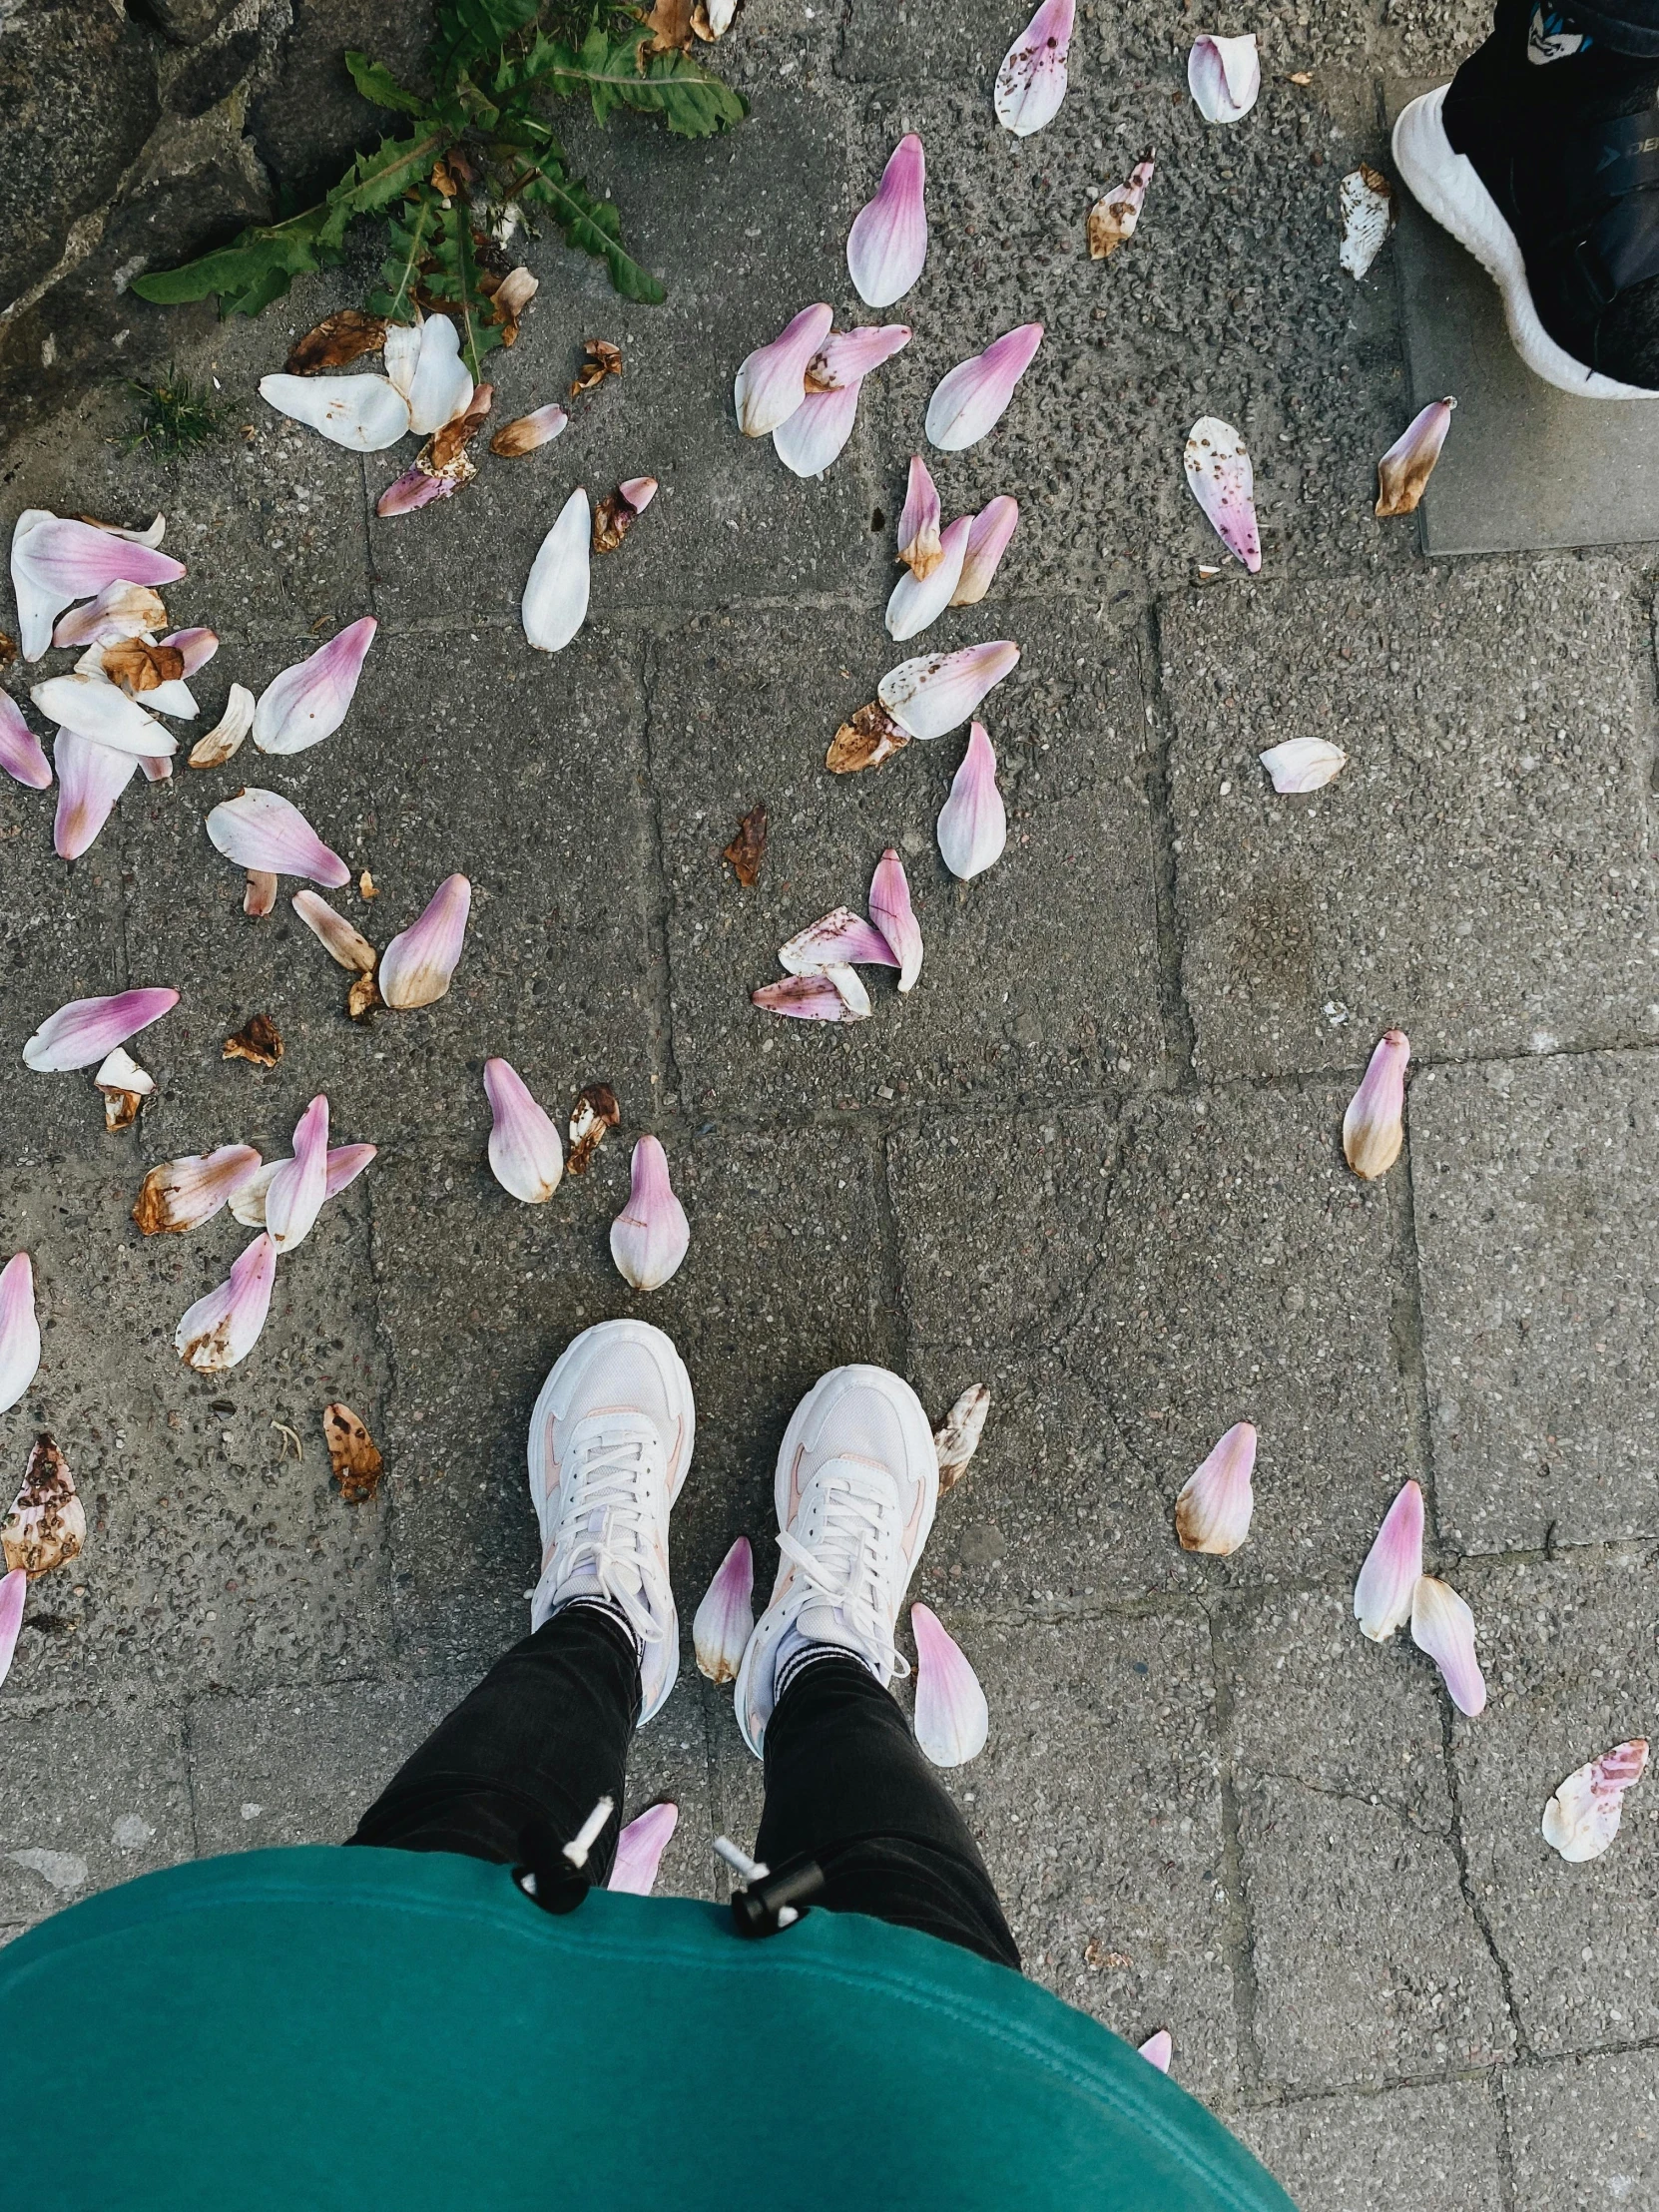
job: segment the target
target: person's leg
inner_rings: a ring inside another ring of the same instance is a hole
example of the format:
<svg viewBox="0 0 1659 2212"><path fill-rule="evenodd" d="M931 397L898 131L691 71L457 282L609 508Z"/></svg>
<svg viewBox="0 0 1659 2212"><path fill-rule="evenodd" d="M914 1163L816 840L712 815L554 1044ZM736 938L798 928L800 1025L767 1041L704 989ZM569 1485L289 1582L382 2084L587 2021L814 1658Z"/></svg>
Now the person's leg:
<svg viewBox="0 0 1659 2212"><path fill-rule="evenodd" d="M737 1713L747 1741L766 1761L767 1795L756 1855L775 1870L800 1857L816 1860L826 1876L825 1906L910 1926L1016 1968L1019 1956L978 1850L885 1686L904 1666L893 1644L899 1606L930 1529L937 1500L937 1458L926 1416L909 1385L882 1369L852 1366L824 1377L794 1413L781 1449L775 1485L782 1561L770 1604L751 1637L737 1683Z"/></svg>
<svg viewBox="0 0 1659 2212"><path fill-rule="evenodd" d="M644 1323L612 1322L586 1331L561 1356L538 1396L529 1435L530 1484L543 1538L543 1570L531 1605L531 1631L417 1750L361 1820L351 1844L455 1853L546 1869L605 1795L621 1805L627 1751L634 1727L652 1719L670 1693L678 1666L678 1621L669 1578L668 1519L693 1454L696 1424L689 1379L669 1338ZM613 1861L618 1827L613 1813L591 1853L582 1880L603 1882Z"/></svg>

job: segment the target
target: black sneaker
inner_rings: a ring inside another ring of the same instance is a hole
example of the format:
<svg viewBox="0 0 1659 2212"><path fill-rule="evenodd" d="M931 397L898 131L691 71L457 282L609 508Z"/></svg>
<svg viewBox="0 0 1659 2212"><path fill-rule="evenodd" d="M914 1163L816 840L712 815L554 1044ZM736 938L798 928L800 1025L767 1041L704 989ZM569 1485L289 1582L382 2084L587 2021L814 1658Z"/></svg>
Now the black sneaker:
<svg viewBox="0 0 1659 2212"><path fill-rule="evenodd" d="M1399 174L1423 209L1479 261L1500 286L1511 340L1530 369L1561 390L1593 398L1659 397L1659 59L1612 51L1598 34L1558 9L1525 0L1498 0L1493 33L1447 85L1413 101L1397 119L1391 145Z"/></svg>

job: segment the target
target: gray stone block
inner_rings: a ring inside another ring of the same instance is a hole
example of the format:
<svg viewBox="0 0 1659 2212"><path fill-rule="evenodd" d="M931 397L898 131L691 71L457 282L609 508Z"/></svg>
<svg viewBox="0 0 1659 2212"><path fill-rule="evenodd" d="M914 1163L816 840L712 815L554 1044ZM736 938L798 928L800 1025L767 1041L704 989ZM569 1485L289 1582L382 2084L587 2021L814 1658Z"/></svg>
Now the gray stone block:
<svg viewBox="0 0 1659 2212"><path fill-rule="evenodd" d="M1659 1532L1659 1380L1650 1353L1655 1304L1651 1236L1643 1213L1629 1202L1650 1176L1659 1084L1649 1053L1562 1056L1423 1072L1411 1086L1412 1168L1438 1514L1443 1534L1481 1552Z"/></svg>
<svg viewBox="0 0 1659 2212"><path fill-rule="evenodd" d="M1585 2212L1591 2207L1644 2205L1659 2191L1659 2057L1652 2049L1600 2055L1515 2070L1504 2084L1517 2199L1530 2212Z"/></svg>
<svg viewBox="0 0 1659 2212"><path fill-rule="evenodd" d="M1171 756L1184 983L1204 1070L1217 1075L1361 1065L1383 1026L1404 1026L1421 1054L1461 1058L1646 1038L1659 1026L1651 976L1659 887L1650 847L1651 678L1646 614L1616 564L1592 562L1421 572L1382 585L1359 582L1200 597L1164 609L1161 654L1176 727ZM1337 741L1351 758L1336 782L1308 798L1277 797L1256 755L1299 735Z"/></svg>
<svg viewBox="0 0 1659 2212"><path fill-rule="evenodd" d="M1503 2204L1499 2141L1501 2124L1491 2088L1475 2080L1392 2089L1374 2095L1343 2094L1298 2100L1253 2112L1240 2123L1239 2131L1305 2212L1419 2212L1426 2203L1456 2204L1459 2212L1499 2212Z"/></svg>
<svg viewBox="0 0 1659 2212"><path fill-rule="evenodd" d="M1620 1832L1602 1858L1568 1866L1545 1844L1538 1829L1544 1806L1565 1776L1622 1740L1651 1733L1659 1683L1653 1628L1652 1561L1644 1547L1612 1555L1542 1565L1461 1569L1458 1581L1475 1612L1477 1643L1492 1691L1489 1709L1477 1722L1455 1724L1453 1741L1469 1880L1506 1967L1517 2012L1532 2052L1553 2054L1652 2037L1659 2029L1659 1941L1650 1905L1659 1879L1659 1812L1652 1783L1640 1784L1625 1800Z"/></svg>
<svg viewBox="0 0 1659 2212"><path fill-rule="evenodd" d="M0 1802L0 1919L15 1927L37 1921L89 1894L193 1856L193 1834L180 1713L125 1700L108 1705L69 1699L31 1710L19 1701L15 1682L8 1685L6 1736L7 1787Z"/></svg>

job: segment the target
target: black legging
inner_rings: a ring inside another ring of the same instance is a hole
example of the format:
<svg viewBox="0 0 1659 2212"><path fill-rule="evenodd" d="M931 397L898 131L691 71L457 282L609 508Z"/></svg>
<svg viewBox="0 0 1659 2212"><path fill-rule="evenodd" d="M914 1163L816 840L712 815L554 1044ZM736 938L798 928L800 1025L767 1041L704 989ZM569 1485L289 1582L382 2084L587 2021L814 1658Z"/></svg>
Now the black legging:
<svg viewBox="0 0 1659 2212"><path fill-rule="evenodd" d="M1659 0L1610 0L1605 4L1566 5L1558 10L1568 18L1573 28L1601 39L1616 52L1643 57L1659 57ZM1546 6L1546 14L1554 11Z"/></svg>
<svg viewBox="0 0 1659 2212"><path fill-rule="evenodd" d="M640 1670L631 1640L614 1616L598 1607L568 1605L507 1653L410 1758L362 1818L350 1844L457 1853L503 1864L530 1864L544 1880L603 1884L614 1860L620 1816L608 1821L579 1878L557 1856L605 1794L623 1803L627 1754L640 1705ZM1019 1954L980 1855L963 1820L922 1756L896 1703L857 1660L836 1655L800 1668L774 1710L766 1732L766 1800L755 1855L776 1870L800 1858L816 1859L827 1880L823 1906L908 1926L1017 1969Z"/></svg>

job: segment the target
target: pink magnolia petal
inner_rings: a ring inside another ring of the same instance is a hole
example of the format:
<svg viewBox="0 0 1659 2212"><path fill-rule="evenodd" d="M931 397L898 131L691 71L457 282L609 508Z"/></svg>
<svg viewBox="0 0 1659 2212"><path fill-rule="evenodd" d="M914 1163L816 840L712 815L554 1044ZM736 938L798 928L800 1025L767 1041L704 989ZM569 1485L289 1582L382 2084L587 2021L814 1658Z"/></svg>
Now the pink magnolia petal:
<svg viewBox="0 0 1659 2212"><path fill-rule="evenodd" d="M274 1246L279 1253L294 1250L310 1232L327 1194L328 1131L329 1115L327 1098L320 1094L310 1101L295 1127L292 1156L279 1163L266 1193L265 1224Z"/></svg>
<svg viewBox="0 0 1659 2212"><path fill-rule="evenodd" d="M988 869L1001 857L1006 841L1006 811L997 785L995 753L982 723L972 722L967 750L936 825L936 838L945 864L958 879L967 880Z"/></svg>
<svg viewBox="0 0 1659 2212"><path fill-rule="evenodd" d="M898 991L907 995L918 979L923 957L921 931L913 913L907 879L896 849L889 847L883 853L873 873L869 896L869 916L893 952L899 966Z"/></svg>
<svg viewBox="0 0 1659 2212"><path fill-rule="evenodd" d="M905 501L899 520L897 534L897 556L919 580L929 574L941 557L941 505L934 481L921 455L910 456Z"/></svg>
<svg viewBox="0 0 1659 2212"><path fill-rule="evenodd" d="M903 136L886 163L878 191L853 220L847 243L847 264L854 287L866 304L878 308L888 306L906 293L920 277L926 257L925 164L922 141L913 133Z"/></svg>
<svg viewBox="0 0 1659 2212"><path fill-rule="evenodd" d="M200 626L175 632L161 638L160 643L180 651L184 659L183 678L188 679L215 657L220 641L217 633L210 628Z"/></svg>
<svg viewBox="0 0 1659 2212"><path fill-rule="evenodd" d="M914 1727L917 1744L932 1764L949 1768L970 1762L983 1748L988 1736L988 1709L979 1681L962 1651L926 1604L913 1603L910 1618L917 1654Z"/></svg>
<svg viewBox="0 0 1659 2212"><path fill-rule="evenodd" d="M1261 76L1258 48L1254 34L1235 37L1204 36L1196 41L1189 52L1188 81L1192 97L1207 122L1225 124L1238 121L1254 107L1260 92Z"/></svg>
<svg viewBox="0 0 1659 2212"><path fill-rule="evenodd" d="M471 886L467 877L456 872L443 880L417 921L393 939L381 956L377 981L384 1004L404 1011L424 1007L445 995L462 953L471 899Z"/></svg>
<svg viewBox="0 0 1659 2212"><path fill-rule="evenodd" d="M678 1825L678 1807L671 1802L654 1806L622 1829L607 1889L613 1893L649 1896L654 1886L663 1854Z"/></svg>
<svg viewBox="0 0 1659 2212"><path fill-rule="evenodd" d="M1345 1114L1343 1129L1344 1152L1350 1166L1361 1179L1372 1180L1382 1176L1397 1158L1403 1143L1404 1082L1409 1059L1409 1041L1404 1032L1394 1029L1386 1031L1374 1051L1366 1073Z"/></svg>
<svg viewBox="0 0 1659 2212"><path fill-rule="evenodd" d="M1410 1625L1413 1642L1437 1664L1454 1705L1471 1718L1484 1711L1486 1690L1476 1654L1472 1612L1466 1602L1443 1581L1424 1574L1415 1585Z"/></svg>
<svg viewBox="0 0 1659 2212"><path fill-rule="evenodd" d="M921 656L905 661L885 674L878 685L878 702L913 739L931 740L945 735L968 720L985 696L1014 669L1020 658L1020 648L1009 641L998 641L945 654Z"/></svg>
<svg viewBox="0 0 1659 2212"><path fill-rule="evenodd" d="M1168 2029L1157 2031L1137 2046L1140 2055L1161 2072L1168 2074L1173 2053L1173 2040Z"/></svg>
<svg viewBox="0 0 1659 2212"><path fill-rule="evenodd" d="M1261 567L1259 532L1253 497L1253 471L1249 455L1239 431L1219 418L1207 416L1197 419L1188 435L1183 462L1190 490L1223 542L1254 575Z"/></svg>
<svg viewBox="0 0 1659 2212"><path fill-rule="evenodd" d="M21 1400L38 1371L41 1354L41 1337L35 1307L32 1268L28 1253L19 1251L0 1272L0 1413L9 1409Z"/></svg>
<svg viewBox="0 0 1659 2212"><path fill-rule="evenodd" d="M856 383L904 347L913 333L910 326L901 324L861 326L842 332L832 332L809 366L809 375L815 384L830 390Z"/></svg>
<svg viewBox="0 0 1659 2212"><path fill-rule="evenodd" d="M1252 1478L1258 1435L1253 1424L1242 1420L1228 1429L1181 1490L1176 1503L1175 1522L1182 1548L1222 1557L1239 1550L1248 1536L1254 1505Z"/></svg>
<svg viewBox="0 0 1659 2212"><path fill-rule="evenodd" d="M138 764L148 782L157 783L171 779L173 771L173 763L171 758L154 759L147 757L141 757Z"/></svg>
<svg viewBox="0 0 1659 2212"><path fill-rule="evenodd" d="M991 500L971 522L959 579L950 605L959 606L979 603L984 598L1018 523L1018 504L1011 496L1001 495Z"/></svg>
<svg viewBox="0 0 1659 2212"><path fill-rule="evenodd" d="M666 1155L657 1137L649 1135L639 1138L632 1157L630 1198L613 1223L609 1237L613 1260L619 1272L636 1291L651 1291L667 1283L680 1268L689 1247L689 1225L683 1206L672 1189Z"/></svg>
<svg viewBox="0 0 1659 2212"><path fill-rule="evenodd" d="M447 499L463 488L477 474L475 466L463 452L457 459L464 465L447 470L435 470L428 467L418 458L378 496L375 511L380 518L390 518L419 510L428 504Z"/></svg>
<svg viewBox="0 0 1659 2212"><path fill-rule="evenodd" d="M186 1233L213 1218L261 1169L261 1154L251 1145L230 1145L206 1155L192 1155L158 1165L147 1172L132 1215L143 1235Z"/></svg>
<svg viewBox="0 0 1659 2212"><path fill-rule="evenodd" d="M902 642L926 629L953 601L959 586L965 555L973 525L971 517L958 517L942 532L939 561L923 579L907 568L899 577L890 594L885 615L886 629L895 642Z"/></svg>
<svg viewBox="0 0 1659 2212"><path fill-rule="evenodd" d="M774 341L753 351L740 366L735 381L735 404L738 421L745 434L754 437L769 435L803 403L807 368L830 334L833 319L831 307L820 302L801 310Z"/></svg>
<svg viewBox="0 0 1659 2212"><path fill-rule="evenodd" d="M1415 1480L1407 1480L1394 1498L1362 1568L1354 1593L1354 1612L1365 1636L1377 1642L1386 1641L1411 1618L1416 1585L1421 1576L1424 1507L1421 1489Z"/></svg>
<svg viewBox="0 0 1659 2212"><path fill-rule="evenodd" d="M650 475L622 480L618 485L618 492L637 517L648 508L660 487L658 479Z"/></svg>
<svg viewBox="0 0 1659 2212"><path fill-rule="evenodd" d="M1019 326L996 339L979 354L961 362L941 379L929 400L924 424L928 440L937 448L948 451L964 450L988 434L1003 414L1018 383L1040 345L1044 333L1042 323L1034 322Z"/></svg>
<svg viewBox="0 0 1659 2212"><path fill-rule="evenodd" d="M792 975L821 975L828 967L857 964L899 965L898 959L880 930L845 907L837 907L780 947L780 964Z"/></svg>
<svg viewBox="0 0 1659 2212"><path fill-rule="evenodd" d="M20 650L25 661L39 660L48 647L55 618L75 601L96 596L115 583L152 586L177 581L187 573L182 563L116 532L40 510L28 510L20 516L13 535L11 565L20 626Z"/></svg>
<svg viewBox="0 0 1659 2212"><path fill-rule="evenodd" d="M1640 1780L1648 1764L1649 1747L1646 1739L1633 1739L1618 1745L1570 1774L1558 1787L1544 1809L1541 1824L1542 1837L1567 1863L1578 1864L1600 1856L1613 1842L1620 1826L1623 1794Z"/></svg>
<svg viewBox="0 0 1659 2212"><path fill-rule="evenodd" d="M786 980L760 987L751 993L752 1003L764 1010L801 1020L845 1023L868 1018L871 1009L868 997L850 964L830 963L822 969L789 976Z"/></svg>
<svg viewBox="0 0 1659 2212"><path fill-rule="evenodd" d="M259 697L251 735L257 748L271 754L291 755L325 740L340 727L352 702L367 653L377 631L377 621L368 616L351 623L309 657L280 673Z"/></svg>
<svg viewBox="0 0 1659 2212"><path fill-rule="evenodd" d="M25 1568L18 1567L0 1576L0 1687L9 1673L22 1623L29 1577Z"/></svg>
<svg viewBox="0 0 1659 2212"><path fill-rule="evenodd" d="M245 1227L265 1228L267 1199L277 1172L291 1162L276 1159L259 1166L245 1181L240 1181L229 1200L232 1216ZM369 1143L332 1148L327 1154L324 1203L334 1198L362 1173L376 1155L377 1148Z"/></svg>
<svg viewBox="0 0 1659 2212"><path fill-rule="evenodd" d="M803 479L819 476L837 458L852 433L861 387L856 379L840 388L809 395L772 434L776 453L786 467Z"/></svg>
<svg viewBox="0 0 1659 2212"><path fill-rule="evenodd" d="M1025 138L1045 126L1057 112L1067 90L1067 55L1074 24L1074 0L1046 0L1004 58L995 84L994 105L998 121L1014 135Z"/></svg>
<svg viewBox="0 0 1659 2212"><path fill-rule="evenodd" d="M1395 517L1413 512L1419 504L1450 427L1455 398L1449 396L1424 407L1379 461L1379 495L1374 511L1378 517Z"/></svg>
<svg viewBox="0 0 1659 2212"><path fill-rule="evenodd" d="M166 620L166 606L157 592L148 586L119 582L107 586L96 598L65 613L54 627L51 643L64 649L115 643L126 639L159 632Z"/></svg>
<svg viewBox="0 0 1659 2212"><path fill-rule="evenodd" d="M490 1167L495 1179L508 1194L526 1204L542 1204L552 1197L563 1175L563 1152L558 1130L511 1065L499 1056L486 1059L482 1078L493 1119L487 1148Z"/></svg>
<svg viewBox="0 0 1659 2212"><path fill-rule="evenodd" d="M749 1538L741 1536L730 1547L697 1609L693 1626L696 1661L700 1671L716 1685L736 1680L753 1626L754 1562Z"/></svg>
<svg viewBox="0 0 1659 2212"><path fill-rule="evenodd" d="M198 1373L219 1373L239 1364L255 1346L267 1318L276 1272L276 1250L270 1236L262 1233L246 1249L233 1266L229 1280L190 1307L178 1326L175 1343L183 1361Z"/></svg>
<svg viewBox="0 0 1659 2212"><path fill-rule="evenodd" d="M323 843L299 810L279 794L261 787L249 787L208 813L206 830L215 848L240 867L261 873L303 876L325 887L338 888L350 882L350 870L340 857Z"/></svg>
<svg viewBox="0 0 1659 2212"><path fill-rule="evenodd" d="M97 1064L116 1047L169 1011L179 1000L179 992L168 988L144 987L109 996L87 998L67 1003L44 1021L23 1048L24 1064L36 1072L63 1072Z"/></svg>
<svg viewBox="0 0 1659 2212"><path fill-rule="evenodd" d="M52 781L52 770L41 744L10 695L0 690L0 770L24 787L36 790L48 789Z"/></svg>
<svg viewBox="0 0 1659 2212"><path fill-rule="evenodd" d="M325 1200L332 1200L361 1174L376 1156L378 1148L374 1144L358 1143L328 1150L326 1161Z"/></svg>

